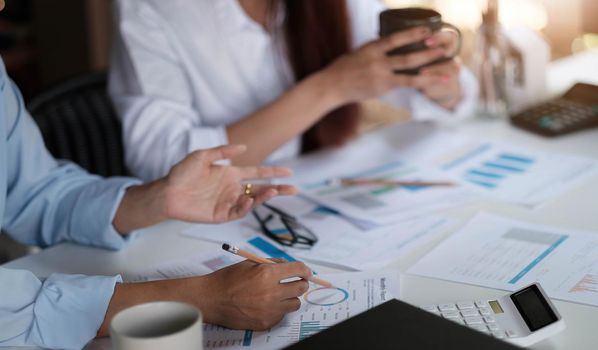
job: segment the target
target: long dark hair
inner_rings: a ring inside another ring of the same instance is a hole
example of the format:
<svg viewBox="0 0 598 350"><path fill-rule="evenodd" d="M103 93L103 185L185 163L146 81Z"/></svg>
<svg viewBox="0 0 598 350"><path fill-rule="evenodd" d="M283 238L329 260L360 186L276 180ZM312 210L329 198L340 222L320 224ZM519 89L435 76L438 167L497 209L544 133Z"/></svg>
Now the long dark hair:
<svg viewBox="0 0 598 350"><path fill-rule="evenodd" d="M347 53L351 50L352 35L349 15L346 0L284 0L286 15L284 26L288 57L295 76L296 81L300 81L313 73L322 69L331 63L340 56ZM308 152L322 147L342 145L357 133L359 121L359 104L350 104L339 108L326 115L303 135L303 151Z"/></svg>

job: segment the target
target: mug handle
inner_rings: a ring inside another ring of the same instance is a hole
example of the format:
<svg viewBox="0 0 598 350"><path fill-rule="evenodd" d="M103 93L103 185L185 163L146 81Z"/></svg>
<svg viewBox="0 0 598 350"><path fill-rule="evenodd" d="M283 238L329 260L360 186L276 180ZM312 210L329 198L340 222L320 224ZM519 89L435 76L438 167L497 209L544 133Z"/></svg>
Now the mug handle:
<svg viewBox="0 0 598 350"><path fill-rule="evenodd" d="M456 32L458 37L458 41L457 46L455 52L451 55L449 56L451 59L457 56L460 52L462 48L462 33L459 28L456 27L456 26L449 23L443 22L442 25L441 30L445 28L451 29L455 31Z"/></svg>

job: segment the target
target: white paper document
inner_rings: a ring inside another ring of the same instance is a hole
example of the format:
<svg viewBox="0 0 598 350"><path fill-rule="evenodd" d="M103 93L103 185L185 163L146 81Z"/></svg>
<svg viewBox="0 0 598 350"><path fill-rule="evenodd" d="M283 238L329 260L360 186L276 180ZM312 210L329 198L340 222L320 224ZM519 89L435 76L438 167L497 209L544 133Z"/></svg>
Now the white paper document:
<svg viewBox="0 0 598 350"><path fill-rule="evenodd" d="M278 349L285 347L385 302L399 296L399 275L395 272L357 273L332 274L321 277L333 283L336 288L321 288L315 285L311 285L310 290L300 297L302 304L300 310L287 315L278 325L267 331L259 332L240 330L232 330L213 325L204 325L204 349L259 349L263 350Z"/></svg>
<svg viewBox="0 0 598 350"><path fill-rule="evenodd" d="M356 270L371 270L383 267L421 246L430 242L449 230L455 224L454 220L448 218L435 216L413 220L365 231L360 230L337 215L321 215L313 214L304 218L303 222L319 236L319 242L311 249L287 249L293 255L308 261L335 267L344 267Z"/></svg>
<svg viewBox="0 0 598 350"><path fill-rule="evenodd" d="M370 221L379 225L385 225L419 217L430 213L464 204L471 200L471 195L468 190L460 186L448 187L408 187L386 186L343 186L334 184L334 180L339 178L399 180L408 181L446 181L446 176L432 167L399 160L390 161L351 173L333 175L318 182L301 185L302 193L308 197L347 216L361 220Z"/></svg>
<svg viewBox="0 0 598 350"><path fill-rule="evenodd" d="M590 305L598 306L598 232L591 232L531 224L487 214L479 214L465 226L442 243L407 271L408 273L429 277L513 291L535 282L539 282L551 298Z"/></svg>
<svg viewBox="0 0 598 350"><path fill-rule="evenodd" d="M594 176L598 176L598 163L594 160L576 156L548 153L530 149L494 143L486 143L474 142L455 147L438 154L433 163L437 164L445 177L458 182L479 193L503 201L533 207L538 205L565 192L581 182Z"/></svg>
<svg viewBox="0 0 598 350"><path fill-rule="evenodd" d="M123 279L127 282L138 282L198 276L208 274L212 272L239 262L245 260L238 256L220 250L209 253L201 253L173 260L155 264L142 271L132 274L123 274Z"/></svg>
<svg viewBox="0 0 598 350"><path fill-rule="evenodd" d="M267 238L258 228L252 218L242 221L213 227L213 225L193 225L182 233L188 236L218 243L230 243L244 248L256 250L258 254L291 260L296 258L338 268L357 270L368 270L381 268L417 248L437 238L455 225L457 221L444 217L432 216L368 230L362 230L351 221L340 215L335 214L309 201L296 197L285 197L271 203L285 210L292 207L299 222L312 230L319 240L311 249L299 249L282 246ZM280 233L287 233L283 226L276 229Z"/></svg>

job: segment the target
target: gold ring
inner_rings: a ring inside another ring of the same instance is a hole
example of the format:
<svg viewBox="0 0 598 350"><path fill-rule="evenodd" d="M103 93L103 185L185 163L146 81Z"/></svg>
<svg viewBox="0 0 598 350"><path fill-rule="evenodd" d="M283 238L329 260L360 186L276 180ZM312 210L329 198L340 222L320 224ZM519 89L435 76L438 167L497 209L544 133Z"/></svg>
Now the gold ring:
<svg viewBox="0 0 598 350"><path fill-rule="evenodd" d="M252 184L246 184L244 187L244 194L248 196L251 196L252 190Z"/></svg>

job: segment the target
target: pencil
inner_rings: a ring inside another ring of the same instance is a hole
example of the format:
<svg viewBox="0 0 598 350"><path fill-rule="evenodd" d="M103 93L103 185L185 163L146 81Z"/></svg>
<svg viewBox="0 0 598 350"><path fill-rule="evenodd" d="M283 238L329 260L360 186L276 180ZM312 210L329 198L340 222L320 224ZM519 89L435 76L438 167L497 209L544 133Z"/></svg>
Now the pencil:
<svg viewBox="0 0 598 350"><path fill-rule="evenodd" d="M449 187L457 185L454 182L442 181L435 182L431 181L401 181L397 180L375 179L336 179L328 182L332 185L339 185L344 187L355 186L366 186L370 185L383 186L392 186L417 187Z"/></svg>
<svg viewBox="0 0 598 350"><path fill-rule="evenodd" d="M256 263L267 264L274 264L277 262L258 256L234 246L225 243L222 245L222 249L233 254L240 256ZM327 281L317 277L313 276L308 278L308 282L309 281L324 287L327 288L334 288L333 284Z"/></svg>

